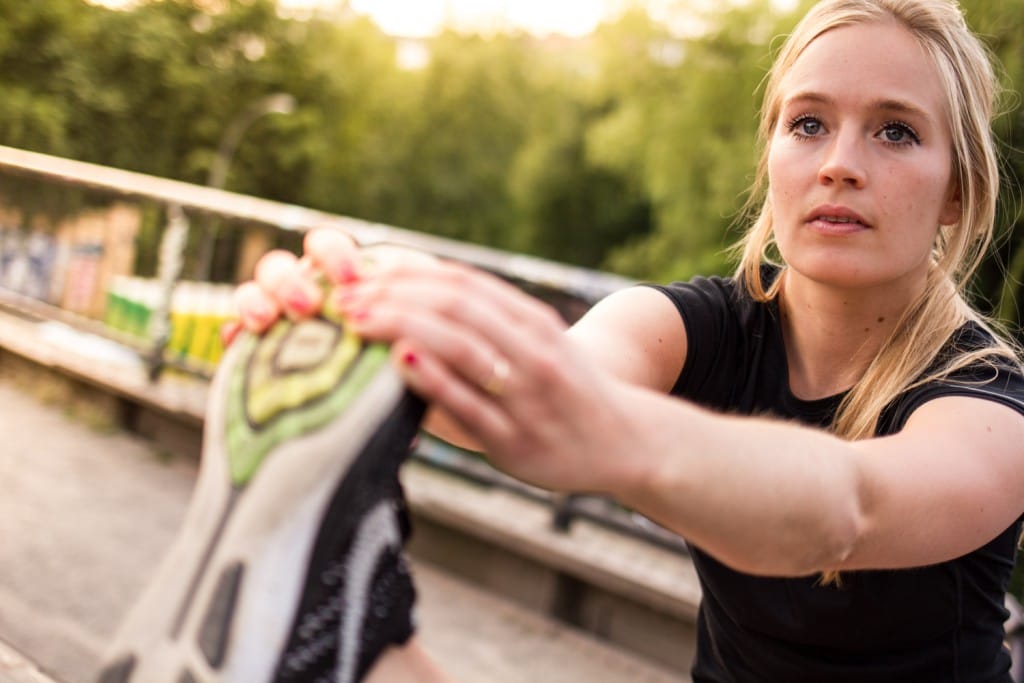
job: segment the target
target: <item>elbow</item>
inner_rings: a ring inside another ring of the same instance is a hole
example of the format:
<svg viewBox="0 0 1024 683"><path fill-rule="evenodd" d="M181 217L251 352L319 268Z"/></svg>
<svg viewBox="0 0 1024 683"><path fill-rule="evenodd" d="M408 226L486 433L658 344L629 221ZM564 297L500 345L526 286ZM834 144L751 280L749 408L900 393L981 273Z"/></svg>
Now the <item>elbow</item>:
<svg viewBox="0 0 1024 683"><path fill-rule="evenodd" d="M806 576L846 568L851 557L855 556L860 540L863 536L864 521L855 509L846 514L834 515L819 519L817 524L810 528L804 526L799 538L793 538L787 552L773 554L775 561L766 561L764 557L753 567L745 568L753 573L785 577ZM775 550L783 550L786 546L781 546Z"/></svg>
<svg viewBox="0 0 1024 683"><path fill-rule="evenodd" d="M848 568L850 560L856 556L867 527L866 517L859 505L851 504L847 510L837 518L826 532L827 541L823 544L823 552L820 557L816 558L816 569L820 571L827 571Z"/></svg>
<svg viewBox="0 0 1024 683"><path fill-rule="evenodd" d="M838 488L832 515L823 516L821 552L814 560L815 570L826 571L845 569L850 568L850 563L857 555L868 532L870 521L869 505L864 494L864 487L860 486L858 477L851 477L852 485Z"/></svg>
<svg viewBox="0 0 1024 683"><path fill-rule="evenodd" d="M796 551L791 556L796 566L789 567L788 573L795 575L806 575L850 568L850 563L855 560L869 531L870 517L868 506L857 477L842 477L842 483L821 489L828 494L803 540L794 539Z"/></svg>
<svg viewBox="0 0 1024 683"><path fill-rule="evenodd" d="M807 520L795 521L786 525L790 533L785 533L773 543L749 547L733 556L724 554L719 559L736 570L760 576L786 577L809 576L849 568L850 559L855 557L866 529L865 519L858 505L851 504L840 510L833 507L828 514L820 514L809 524Z"/></svg>

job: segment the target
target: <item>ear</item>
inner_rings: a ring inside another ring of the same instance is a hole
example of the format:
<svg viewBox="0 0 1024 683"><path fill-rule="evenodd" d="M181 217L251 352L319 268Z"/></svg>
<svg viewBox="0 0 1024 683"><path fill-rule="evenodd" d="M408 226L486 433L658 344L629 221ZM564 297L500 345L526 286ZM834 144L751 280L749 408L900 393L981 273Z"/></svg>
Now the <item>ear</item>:
<svg viewBox="0 0 1024 683"><path fill-rule="evenodd" d="M962 204L960 186L956 182L952 183L939 218L940 225L952 225L958 223L962 217Z"/></svg>

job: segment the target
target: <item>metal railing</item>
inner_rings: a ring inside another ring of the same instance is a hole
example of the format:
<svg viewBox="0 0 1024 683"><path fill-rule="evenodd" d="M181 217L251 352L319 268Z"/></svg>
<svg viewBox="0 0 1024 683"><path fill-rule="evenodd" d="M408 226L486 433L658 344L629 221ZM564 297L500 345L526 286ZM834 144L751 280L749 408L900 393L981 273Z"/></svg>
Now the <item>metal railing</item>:
<svg viewBox="0 0 1024 683"><path fill-rule="evenodd" d="M300 234L314 227L333 227L347 231L363 244L390 243L406 245L486 269L552 303L570 322L608 293L633 283L620 277L407 230L201 186L0 146L0 174L90 194L91 202L65 216L45 218L6 197L0 207L0 300L16 301L21 308L115 340L134 349L148 361L151 381L157 382L165 368L209 378L221 353L217 328L230 314L230 284L183 281L185 251L196 230L210 230L210 216L221 222L219 232L238 231L243 237L254 231L271 232L259 245L271 245L276 237ZM676 536L605 499L575 495L558 497L522 484L494 470L480 458L425 438L416 455L419 459L480 483L513 491L550 505L554 529L566 532L574 519L585 519L684 553L686 545ZM139 235L146 225L160 239L144 240ZM150 277L141 277L140 263L150 263Z"/></svg>

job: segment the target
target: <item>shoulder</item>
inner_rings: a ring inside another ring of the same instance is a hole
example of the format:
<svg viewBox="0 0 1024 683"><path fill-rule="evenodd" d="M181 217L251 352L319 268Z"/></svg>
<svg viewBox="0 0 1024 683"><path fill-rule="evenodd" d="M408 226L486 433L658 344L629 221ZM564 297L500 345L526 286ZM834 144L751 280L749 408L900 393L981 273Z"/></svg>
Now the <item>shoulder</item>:
<svg viewBox="0 0 1024 683"><path fill-rule="evenodd" d="M653 389L666 390L672 386L684 363L687 350L686 332L672 301L653 287L636 286L620 290L608 296L593 307L569 330L569 337L585 355L623 380Z"/></svg>
<svg viewBox="0 0 1024 683"><path fill-rule="evenodd" d="M649 288L660 292L670 300L684 316L691 308L711 305L728 306L742 305L750 300L741 282L734 277L714 276L697 276L687 281L678 281L662 285L645 285Z"/></svg>
<svg viewBox="0 0 1024 683"><path fill-rule="evenodd" d="M691 335L711 329L720 329L733 323L745 328L755 319L759 319L764 313L772 313L775 309L774 302L762 303L753 299L743 281L739 278L718 276L704 277L699 276L685 282L674 282L666 285L652 286L655 290L662 292L674 305ZM778 267L771 265L763 265L761 271L762 281L766 287L777 277L780 271Z"/></svg>
<svg viewBox="0 0 1024 683"><path fill-rule="evenodd" d="M990 352L995 347L996 339L992 333L979 324L969 321L954 333L927 374L931 376L902 394L889 408L883 416L881 425L886 433L897 431L917 409L937 399L948 397L974 398L1003 405L1024 416L1024 373L1019 359Z"/></svg>
<svg viewBox="0 0 1024 683"><path fill-rule="evenodd" d="M1015 357L993 354L995 337L981 326L969 323L954 333L929 374L916 386L903 393L882 415L877 438L852 442L852 447L860 452L858 475L869 528L864 534L864 549L848 562L848 568L886 568L928 565L966 555L1005 533L1014 535L1022 510L1020 493L1024 484L1024 378Z"/></svg>

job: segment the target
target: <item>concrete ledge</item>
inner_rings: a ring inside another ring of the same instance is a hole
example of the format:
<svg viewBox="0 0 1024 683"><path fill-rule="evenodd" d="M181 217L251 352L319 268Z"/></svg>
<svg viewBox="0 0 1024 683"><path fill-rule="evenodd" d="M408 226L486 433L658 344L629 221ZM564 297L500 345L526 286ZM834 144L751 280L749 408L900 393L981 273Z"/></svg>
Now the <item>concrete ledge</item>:
<svg viewBox="0 0 1024 683"><path fill-rule="evenodd" d="M674 670L688 670L694 654L695 629L694 623L700 592L694 568L688 557L578 519L566 534L551 529L551 509L504 490L480 487L416 461L405 466L402 476L414 522L414 532L410 548L412 554L531 609L580 628Z"/></svg>

